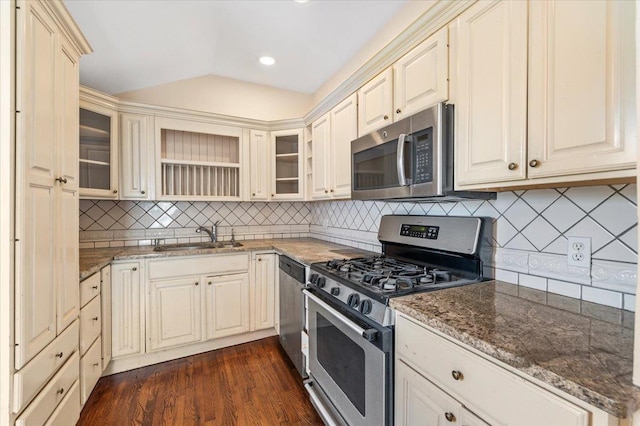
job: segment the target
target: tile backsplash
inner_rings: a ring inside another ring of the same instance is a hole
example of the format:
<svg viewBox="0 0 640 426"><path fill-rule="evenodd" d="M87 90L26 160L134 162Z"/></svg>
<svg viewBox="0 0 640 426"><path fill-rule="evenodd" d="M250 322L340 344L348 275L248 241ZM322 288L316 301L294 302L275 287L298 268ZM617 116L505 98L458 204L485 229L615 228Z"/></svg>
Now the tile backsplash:
<svg viewBox="0 0 640 426"><path fill-rule="evenodd" d="M637 208L636 189L634 185L622 185L501 192L496 200L447 203L423 203L366 201L279 202L264 203L238 202L169 202L80 200L80 243L82 248L151 244L153 239L163 239L165 243L202 241L208 236L194 233L199 225L210 226L218 220L220 239L230 240L232 228L236 239L286 238L313 237L378 252L382 249L376 237L381 215L402 214L476 216L491 217L495 222L494 246L496 253L494 264L496 278L523 286L634 311L637 273ZM566 263L567 240L569 236L591 237L593 263L590 268L569 267Z"/></svg>
<svg viewBox="0 0 640 426"><path fill-rule="evenodd" d="M424 203L365 201L340 201L311 203L311 237L323 239L374 251L380 251L377 233L380 217L386 214L413 214L491 217L495 222L494 246L496 250L494 266L496 278L517 284L634 311L637 273L637 210L636 185L623 185L516 191L498 193L497 199L489 201L468 201L452 203ZM592 245L592 268L569 267L566 263L567 241L568 236L590 237Z"/></svg>
<svg viewBox="0 0 640 426"><path fill-rule="evenodd" d="M115 247L129 245L148 245L155 239L162 239L166 244L206 240L209 236L195 233L198 226L210 226L218 220L219 240L230 240L232 231L237 240L269 238L295 238L308 236L311 213L309 204L300 202L261 203L241 202L169 202L80 200L80 248L103 247Z"/></svg>

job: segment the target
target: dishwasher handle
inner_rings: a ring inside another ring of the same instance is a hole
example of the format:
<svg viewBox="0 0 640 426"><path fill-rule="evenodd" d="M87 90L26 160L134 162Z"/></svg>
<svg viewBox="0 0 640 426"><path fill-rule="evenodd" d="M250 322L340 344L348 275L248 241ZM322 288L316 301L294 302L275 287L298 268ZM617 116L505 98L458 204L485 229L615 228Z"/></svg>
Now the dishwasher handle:
<svg viewBox="0 0 640 426"><path fill-rule="evenodd" d="M279 269L283 272L290 276L296 281L300 283L306 283L305 274L306 269L305 266L286 256L280 255L279 260Z"/></svg>

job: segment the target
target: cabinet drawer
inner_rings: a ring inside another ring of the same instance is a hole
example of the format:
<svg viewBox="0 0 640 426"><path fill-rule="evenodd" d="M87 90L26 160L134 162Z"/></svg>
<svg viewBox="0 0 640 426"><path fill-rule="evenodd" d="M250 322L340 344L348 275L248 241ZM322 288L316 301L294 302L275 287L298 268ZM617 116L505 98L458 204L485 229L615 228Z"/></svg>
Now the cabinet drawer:
<svg viewBox="0 0 640 426"><path fill-rule="evenodd" d="M102 373L101 356L102 343L99 337L81 359L80 364L81 401L81 405L84 405Z"/></svg>
<svg viewBox="0 0 640 426"><path fill-rule="evenodd" d="M527 425L535 426L543 424L549 426L587 426L589 418L588 412L527 381L497 365L432 332L399 314L396 323L396 339L397 356L410 364L423 375L491 423ZM454 372L461 373L457 381L453 376Z"/></svg>
<svg viewBox="0 0 640 426"><path fill-rule="evenodd" d="M149 280L164 279L174 277L181 277L187 275L215 275L239 272L246 272L249 268L249 253L243 253L241 254L219 255L192 257L181 257L170 259L162 259L149 261Z"/></svg>
<svg viewBox="0 0 640 426"><path fill-rule="evenodd" d="M79 322L76 320L65 330L50 344L46 347L24 367L14 374L14 397L13 410L16 414L33 399L37 393L73 353L78 351L79 327Z"/></svg>
<svg viewBox="0 0 640 426"><path fill-rule="evenodd" d="M100 297L96 297L80 311L80 352L83 356L90 346L101 333L101 301Z"/></svg>
<svg viewBox="0 0 640 426"><path fill-rule="evenodd" d="M45 426L64 426L75 425L79 419L81 410L80 401L80 387L77 381L72 387L45 424Z"/></svg>
<svg viewBox="0 0 640 426"><path fill-rule="evenodd" d="M77 382L79 374L79 356L77 351L43 389L34 400L16 420L16 426L42 425L47 420L75 383Z"/></svg>
<svg viewBox="0 0 640 426"><path fill-rule="evenodd" d="M100 294L101 284L101 275L99 271L91 276L80 283L80 291L81 307L84 306L95 297Z"/></svg>

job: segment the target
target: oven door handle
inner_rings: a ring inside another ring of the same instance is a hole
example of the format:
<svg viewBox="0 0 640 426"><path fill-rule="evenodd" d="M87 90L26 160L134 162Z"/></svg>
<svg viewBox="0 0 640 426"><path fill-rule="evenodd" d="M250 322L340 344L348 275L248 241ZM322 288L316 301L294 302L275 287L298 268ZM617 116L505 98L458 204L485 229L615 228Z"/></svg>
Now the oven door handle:
<svg viewBox="0 0 640 426"><path fill-rule="evenodd" d="M305 289L303 293L312 300L335 317L338 320L343 324L348 327L362 337L371 342L375 340L379 332L373 328L367 329L366 330L360 327L347 319L345 319L343 315L313 294Z"/></svg>
<svg viewBox="0 0 640 426"><path fill-rule="evenodd" d="M399 186L407 186L405 170L404 165L404 153L406 138L407 134L400 134L398 139L397 152L397 170Z"/></svg>

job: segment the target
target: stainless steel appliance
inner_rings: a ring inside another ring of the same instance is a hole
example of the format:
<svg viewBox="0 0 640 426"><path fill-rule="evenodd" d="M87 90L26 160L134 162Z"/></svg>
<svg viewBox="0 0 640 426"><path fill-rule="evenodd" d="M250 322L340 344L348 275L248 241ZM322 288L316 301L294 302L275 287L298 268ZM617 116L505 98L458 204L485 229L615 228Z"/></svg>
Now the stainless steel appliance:
<svg viewBox="0 0 640 426"><path fill-rule="evenodd" d="M454 191L453 122L453 105L440 104L354 140L351 144L352 162L352 199L425 199L452 200L472 198L483 199L496 199L495 192Z"/></svg>
<svg viewBox="0 0 640 426"><path fill-rule="evenodd" d="M476 283L492 277L491 269L487 266L493 252L491 245L493 230L491 219L474 217L388 215L382 217L378 237L382 244L383 255L347 260L341 259L312 264L308 288L304 292L307 298L307 314L309 341L309 379L305 384L311 399L326 424L353 425L393 425L393 336L394 314L388 303L391 298L408 294Z"/></svg>
<svg viewBox="0 0 640 426"><path fill-rule="evenodd" d="M282 346L301 376L306 377L305 368L305 360L301 350L301 333L303 329L305 319L304 312L304 296L302 292L305 282L305 267L299 263L288 257L279 255L279 292L280 332L279 339Z"/></svg>

